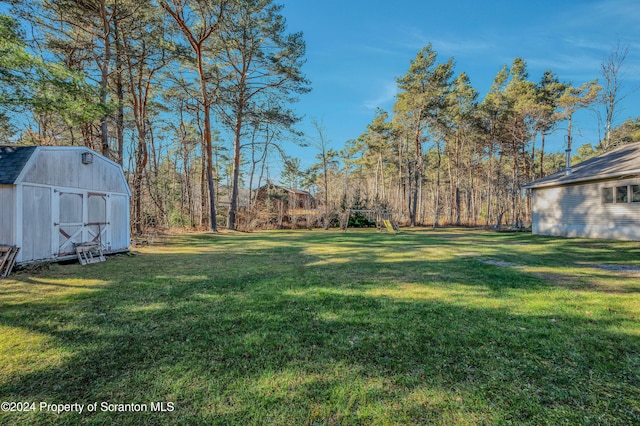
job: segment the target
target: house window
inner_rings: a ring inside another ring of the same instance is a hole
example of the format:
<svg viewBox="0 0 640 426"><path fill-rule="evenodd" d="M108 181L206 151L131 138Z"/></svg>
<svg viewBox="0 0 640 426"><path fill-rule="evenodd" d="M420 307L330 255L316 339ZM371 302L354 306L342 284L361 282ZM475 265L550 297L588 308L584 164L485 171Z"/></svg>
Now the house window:
<svg viewBox="0 0 640 426"><path fill-rule="evenodd" d="M627 203L631 202L636 203L640 203L640 187L639 183L634 185L629 185L605 188L602 189L602 201L604 204L621 203Z"/></svg>
<svg viewBox="0 0 640 426"><path fill-rule="evenodd" d="M627 203L628 201L628 187L626 186L619 186L617 187L616 188L616 203Z"/></svg>
<svg viewBox="0 0 640 426"><path fill-rule="evenodd" d="M640 202L640 185L631 185L631 197L632 195L631 201L634 202Z"/></svg>

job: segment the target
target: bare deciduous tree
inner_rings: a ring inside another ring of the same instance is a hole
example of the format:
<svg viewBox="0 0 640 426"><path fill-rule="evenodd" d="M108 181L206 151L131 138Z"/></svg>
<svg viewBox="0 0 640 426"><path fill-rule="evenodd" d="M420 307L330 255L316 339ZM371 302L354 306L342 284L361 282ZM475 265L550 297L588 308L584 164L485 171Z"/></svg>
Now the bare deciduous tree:
<svg viewBox="0 0 640 426"><path fill-rule="evenodd" d="M601 75L603 78L603 88L600 97L605 110L604 136L601 147L604 152L611 148L611 131L617 108L620 102L625 96L620 94L623 87L622 75L621 71L628 53L629 47L618 42L607 57L601 62Z"/></svg>

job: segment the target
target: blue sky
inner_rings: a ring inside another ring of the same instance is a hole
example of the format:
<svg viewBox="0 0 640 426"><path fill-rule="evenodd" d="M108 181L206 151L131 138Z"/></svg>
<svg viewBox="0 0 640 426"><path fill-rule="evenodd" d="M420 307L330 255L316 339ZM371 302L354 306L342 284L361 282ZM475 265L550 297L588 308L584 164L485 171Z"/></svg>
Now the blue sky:
<svg viewBox="0 0 640 426"><path fill-rule="evenodd" d="M340 150L347 140L357 138L372 120L377 106L391 112L396 92L396 78L406 73L410 63L420 48L431 42L442 61L454 56L456 74L466 72L482 98L489 89L496 74L504 65L510 65L516 57L525 58L531 81L538 81L546 69L552 69L561 81L579 84L600 77L600 64L618 42L629 48L622 75L624 86L615 124L619 124L627 118L640 116L640 0L486 0L453 0L449 1L413 0L386 1L372 0L274 0L284 6L282 13L286 18L289 32L303 31L307 47L305 72L312 84L312 92L303 96L292 107L305 118L299 126L312 141L318 134L310 123L313 119L322 122L325 134L334 149ZM594 112L582 111L574 119L574 147L598 141L598 122ZM300 148L285 142L284 146L289 155L302 159L302 167L311 166L318 151L313 148ZM561 123L548 140L547 149L553 152L563 151L565 128ZM272 177L280 168L281 160L274 157L270 163ZM7 12L6 4L0 4L0 12Z"/></svg>
<svg viewBox="0 0 640 426"><path fill-rule="evenodd" d="M515 57L523 57L527 63L530 79L537 82L547 68L557 74L560 80L578 85L600 77L600 64L618 42L630 48L623 70L625 99L620 104L616 122L640 115L640 17L640 4L637 0L549 1L491 0L487 1L467 0L442 1L416 0L395 1L335 0L316 1L280 0L290 32L302 31L307 45L307 62L304 69L312 84L313 92L303 96L294 108L306 118L300 127L312 139L316 133L310 125L311 118L322 122L333 149L341 149L346 140L357 138L373 118L376 106L391 112L396 92L395 78L405 74L419 49L430 42L443 62L453 55L456 65L456 74L466 72L482 98L488 90L496 74L505 64L510 65ZM585 143L598 143L598 126L596 116L591 112L582 112L576 118L574 129L574 144L576 148ZM304 167L313 164L316 149L291 149L291 155L301 158ZM563 151L564 129L558 129L552 137L550 151Z"/></svg>

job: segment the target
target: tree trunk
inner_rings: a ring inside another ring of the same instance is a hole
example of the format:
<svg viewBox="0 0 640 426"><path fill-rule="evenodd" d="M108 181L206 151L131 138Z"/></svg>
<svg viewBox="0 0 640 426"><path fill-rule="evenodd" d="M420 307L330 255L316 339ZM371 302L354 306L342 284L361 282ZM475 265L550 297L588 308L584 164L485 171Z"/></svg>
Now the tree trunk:
<svg viewBox="0 0 640 426"><path fill-rule="evenodd" d="M110 31L111 31L105 3L101 1L100 6L100 12L103 28L103 32L102 37L104 45L104 50L101 65L100 63L101 79L101 85L100 83L101 93L100 100L102 105L106 106L107 103L108 91L109 64L111 59L110 42ZM110 159L110 152L108 136L108 114L105 113L101 120L101 147L102 155Z"/></svg>
<svg viewBox="0 0 640 426"><path fill-rule="evenodd" d="M544 177L544 164L545 144L545 140L546 132L543 130L541 133L541 143L540 164L540 178Z"/></svg>
<svg viewBox="0 0 640 426"><path fill-rule="evenodd" d="M204 125L204 141L206 156L206 178L207 180L209 200L210 228L212 232L218 232L217 225L215 205L215 196L212 165L212 139L210 113L210 104L206 81L206 76L204 70L202 52L200 48L196 52L198 63L198 69L200 80L201 95L203 107Z"/></svg>
<svg viewBox="0 0 640 426"><path fill-rule="evenodd" d="M489 164L487 180L487 206L486 227L491 223L492 205L493 171L493 146L491 146L489 150Z"/></svg>
<svg viewBox="0 0 640 426"><path fill-rule="evenodd" d="M142 189L142 184L144 172L148 161L148 154L145 136L145 129L138 127L138 146L136 150L136 161L133 179L134 217L135 231L138 235L142 233L142 211L141 207Z"/></svg>
<svg viewBox="0 0 640 426"><path fill-rule="evenodd" d="M228 215L227 229L236 230L236 217L239 179L240 169L240 145L244 111L244 101L241 94L238 106L238 110L236 113L236 120L234 132L234 153L232 175L232 181L230 199L230 205Z"/></svg>
<svg viewBox="0 0 640 426"><path fill-rule="evenodd" d="M456 189L455 184L453 177L452 169L451 164L451 158L447 155L447 169L449 180L449 188L448 195L449 201L448 205L449 209L449 223L450 225L454 223L454 212L455 208L454 203L457 187Z"/></svg>
<svg viewBox="0 0 640 426"><path fill-rule="evenodd" d="M441 152L439 142L437 145L437 173L436 182L435 205L434 218L433 229L439 226L440 203L439 198L440 200L441 173Z"/></svg>
<svg viewBox="0 0 640 426"><path fill-rule="evenodd" d="M410 226L414 228L417 224L417 210L419 190L422 174L422 162L421 129L419 121L416 126L416 132L414 141L415 145L414 157L415 161L414 165L413 176L410 210Z"/></svg>
<svg viewBox="0 0 640 426"><path fill-rule="evenodd" d="M116 119L117 152L117 161L122 167L124 156L124 93L122 73L123 73L122 58L122 45L119 32L118 21L118 16L114 20L114 34L116 54L115 53L116 65L116 94L118 102L118 109Z"/></svg>

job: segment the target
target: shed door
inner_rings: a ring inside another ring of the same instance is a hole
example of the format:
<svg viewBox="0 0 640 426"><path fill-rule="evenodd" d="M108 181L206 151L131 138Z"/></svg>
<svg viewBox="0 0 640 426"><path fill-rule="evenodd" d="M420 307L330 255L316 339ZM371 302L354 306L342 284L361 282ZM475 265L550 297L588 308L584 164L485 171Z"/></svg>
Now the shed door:
<svg viewBox="0 0 640 426"><path fill-rule="evenodd" d="M84 211L85 197L83 193L67 192L58 192L59 196L59 213L58 236L59 240L58 247L58 255L75 254L74 244L84 242L83 237L84 219Z"/></svg>
<svg viewBox="0 0 640 426"><path fill-rule="evenodd" d="M96 242L102 245L104 249L108 249L107 238L107 229L108 225L107 218L107 194L99 193L87 193L87 200L88 218L85 237L87 242Z"/></svg>
<svg viewBox="0 0 640 426"><path fill-rule="evenodd" d="M75 254L75 244L93 242L101 244L104 249L108 249L107 232L108 225L107 218L107 194L98 193L72 192L58 192L59 201L58 246L58 255Z"/></svg>

